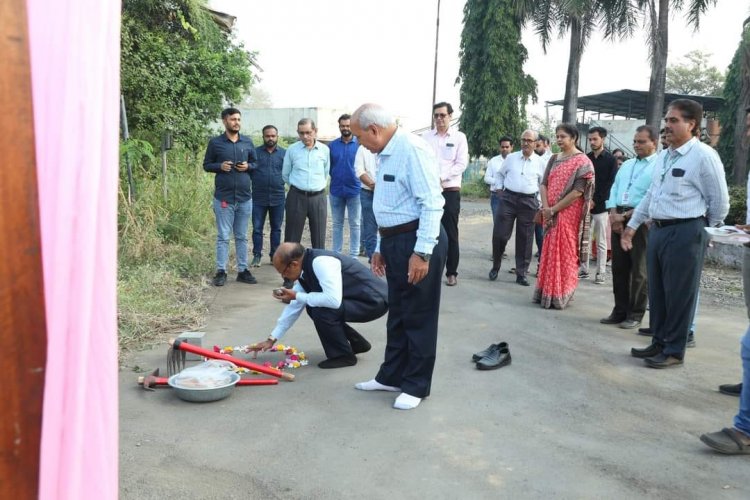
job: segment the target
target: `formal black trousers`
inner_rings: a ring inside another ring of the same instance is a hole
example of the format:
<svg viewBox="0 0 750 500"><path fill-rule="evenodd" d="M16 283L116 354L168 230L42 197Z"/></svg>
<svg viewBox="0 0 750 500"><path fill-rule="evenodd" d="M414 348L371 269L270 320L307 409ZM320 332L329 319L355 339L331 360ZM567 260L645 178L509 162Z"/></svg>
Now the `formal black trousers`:
<svg viewBox="0 0 750 500"><path fill-rule="evenodd" d="M460 191L443 191L443 195L445 202L443 209L444 210L441 222L445 230L447 237L447 247L446 276L456 276L460 257L458 224L459 220L461 198Z"/></svg>
<svg viewBox="0 0 750 500"><path fill-rule="evenodd" d="M611 315L617 318L641 321L645 313L648 302L647 252L648 228L645 224L641 224L632 239L633 248L629 251L624 251L621 246L621 235L614 232L611 233L612 267L612 280L615 305Z"/></svg>
<svg viewBox="0 0 750 500"><path fill-rule="evenodd" d="M416 241L416 230L381 239L380 247L381 255L385 259L389 307L387 326L387 341L384 360L375 379L381 384L398 387L405 393L415 397L424 398L430 394L431 382L435 362L442 275L447 256L447 238L445 230L441 228L438 244L434 247L429 264L429 273L416 286L408 283L408 262L412 255Z"/></svg>
<svg viewBox="0 0 750 500"><path fill-rule="evenodd" d="M312 248L324 249L325 245L327 210L327 198L325 192L313 195L309 195L292 187L287 194L285 205L286 210L285 217L285 227L284 242L300 242L302 237L306 219L309 219L309 223Z"/></svg>
<svg viewBox="0 0 750 500"><path fill-rule="evenodd" d="M516 276L525 277L527 273L531 259L534 239L534 217L540 207L536 196L525 196L503 190L502 195L502 201L494 219L492 240L493 252L493 269L500 269L502 257L513 231L514 222L516 227L515 246Z"/></svg>
<svg viewBox="0 0 750 500"><path fill-rule="evenodd" d="M650 323L654 335L653 343L662 345L664 354L684 359L687 338L697 298L708 237L704 229L706 225L704 217L692 221L661 227L654 225L650 228L647 249L648 287Z"/></svg>
<svg viewBox="0 0 750 500"><path fill-rule="evenodd" d="M372 295L364 300L344 299L339 309L306 306L306 310L313 322L327 358L333 358L353 354L350 341L359 338L360 334L353 328L346 323L350 322L363 323L372 321L384 315L388 310L387 302L376 295Z"/></svg>

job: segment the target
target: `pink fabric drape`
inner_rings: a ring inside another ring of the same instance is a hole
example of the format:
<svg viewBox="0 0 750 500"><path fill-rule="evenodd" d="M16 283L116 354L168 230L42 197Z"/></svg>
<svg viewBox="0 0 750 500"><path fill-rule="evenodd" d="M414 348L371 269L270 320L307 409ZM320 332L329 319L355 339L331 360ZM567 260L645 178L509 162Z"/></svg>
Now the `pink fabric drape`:
<svg viewBox="0 0 750 500"><path fill-rule="evenodd" d="M120 4L111 0L27 0L29 21L38 184L39 190L48 344L41 454L40 499L114 499L118 494L118 416L116 290ZM24 117L18 117L20 126L24 126Z"/></svg>

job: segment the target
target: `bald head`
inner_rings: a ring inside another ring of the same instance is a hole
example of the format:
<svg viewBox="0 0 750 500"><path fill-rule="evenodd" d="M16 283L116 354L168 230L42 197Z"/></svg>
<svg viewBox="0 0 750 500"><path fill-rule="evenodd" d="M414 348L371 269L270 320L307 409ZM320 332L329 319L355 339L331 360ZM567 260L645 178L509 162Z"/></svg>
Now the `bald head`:
<svg viewBox="0 0 750 500"><path fill-rule="evenodd" d="M278 247L273 256L273 263L274 267L281 275L285 279L295 281L300 277L302 266L302 260L305 249L300 243L284 242Z"/></svg>

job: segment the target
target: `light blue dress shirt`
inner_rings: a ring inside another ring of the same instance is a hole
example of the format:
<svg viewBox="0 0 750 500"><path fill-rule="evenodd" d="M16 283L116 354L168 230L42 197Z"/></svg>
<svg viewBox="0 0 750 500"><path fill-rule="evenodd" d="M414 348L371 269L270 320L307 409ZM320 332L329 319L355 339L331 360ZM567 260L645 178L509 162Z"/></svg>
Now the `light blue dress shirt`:
<svg viewBox="0 0 750 500"><path fill-rule="evenodd" d="M282 177L285 183L304 191L315 192L325 189L330 168L330 158L329 147L317 140L311 149L306 148L303 142L299 141L294 143L287 149L282 168Z"/></svg>
<svg viewBox="0 0 750 500"><path fill-rule="evenodd" d="M373 211L379 227L391 227L403 224L419 219L419 227L414 251L431 254L439 236L444 200L442 193L438 163L430 146L421 138L398 129L378 157L377 176L373 200ZM379 251L379 237L376 251Z"/></svg>
<svg viewBox="0 0 750 500"><path fill-rule="evenodd" d="M617 173L610 192L609 198L606 202L606 209L616 208L618 206L633 207L637 207L644 197L648 190L651 183L653 169L658 155L656 152L649 156L644 158L633 158L624 162Z"/></svg>
<svg viewBox="0 0 750 500"><path fill-rule="evenodd" d="M729 210L729 198L723 165L716 151L694 137L678 148L665 150L659 154L652 173L652 181L647 193L634 212L627 226L635 230L649 218L657 220L691 218L705 216L710 226L721 225Z"/></svg>

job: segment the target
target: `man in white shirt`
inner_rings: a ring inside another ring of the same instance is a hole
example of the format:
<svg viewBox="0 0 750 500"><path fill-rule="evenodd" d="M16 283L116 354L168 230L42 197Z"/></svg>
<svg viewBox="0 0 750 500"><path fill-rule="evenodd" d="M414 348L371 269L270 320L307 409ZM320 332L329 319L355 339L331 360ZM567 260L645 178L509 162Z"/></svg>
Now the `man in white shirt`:
<svg viewBox="0 0 750 500"><path fill-rule="evenodd" d="M376 156L365 148L360 146L357 151L354 162L355 174L360 180L362 187L360 194L362 221L361 240L369 263L376 248L377 238L377 224L373 210L373 201L377 168Z"/></svg>
<svg viewBox="0 0 750 500"><path fill-rule="evenodd" d="M284 280L296 281L292 289L281 288L274 291L274 296L287 304L268 340L255 344L252 350L268 350L290 329L305 308L313 321L327 359L317 364L321 368L328 369L357 365L356 354L367 352L371 347L370 343L347 323L351 322L360 323L372 321L384 315L388 310L388 292L386 284L355 258L320 249L306 249L298 243L285 242L279 246L273 258L273 264Z"/></svg>
<svg viewBox="0 0 750 500"><path fill-rule="evenodd" d="M449 126L454 109L448 102L441 102L433 105L433 114L435 129L424 132L422 136L431 146L438 160L442 193L445 200L443 216L441 222L446 232L448 239L448 253L446 267L447 286L453 286L457 285L457 269L459 261L459 240L458 225L460 209L460 194L462 175L468 164L469 157L467 140L465 134Z"/></svg>
<svg viewBox="0 0 750 500"><path fill-rule="evenodd" d="M545 166L541 157L534 153L534 145L537 139L537 132L527 129L521 136L521 151L510 154L505 160L496 177L496 186L501 189L501 207L494 219L492 243L493 247L493 266L489 274L489 280L496 280L506 245L513 231L514 221L516 225L516 283L523 286L530 286L526 276L531 258L534 235L534 217L539 209L538 193Z"/></svg>
<svg viewBox="0 0 750 500"><path fill-rule="evenodd" d="M513 151L513 138L506 136L499 138L499 155L492 157L487 164L484 180L490 187L490 203L493 220L499 206L500 200L498 189L495 185L495 178L497 173L506 157Z"/></svg>

